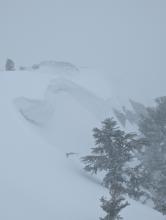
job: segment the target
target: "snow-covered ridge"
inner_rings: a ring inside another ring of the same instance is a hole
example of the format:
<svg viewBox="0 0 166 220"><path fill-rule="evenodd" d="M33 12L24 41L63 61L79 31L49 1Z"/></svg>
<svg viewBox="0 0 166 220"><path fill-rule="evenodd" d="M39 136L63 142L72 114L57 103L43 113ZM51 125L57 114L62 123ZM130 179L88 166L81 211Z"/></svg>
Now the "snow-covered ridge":
<svg viewBox="0 0 166 220"><path fill-rule="evenodd" d="M56 112L57 105L56 100L59 94L64 93L68 94L70 96L86 110L96 118L96 120L101 121L108 117L115 117L116 119L123 128L126 127L127 122L131 127L137 124L140 116L146 114L146 109L143 104L138 103L132 100L130 100L131 105L134 110L128 110L123 106L119 108L115 108L115 104L109 98L108 100L100 97L93 92L82 86L76 83L71 80L58 77L60 78L52 79L46 89L45 94L42 100L36 100L30 99L26 97L19 97L15 99L15 103L22 116L30 122L39 126L42 126L48 122L53 116Z"/></svg>
<svg viewBox="0 0 166 220"><path fill-rule="evenodd" d="M94 146L91 129L99 123L100 118L97 118L100 111L95 112L97 108L102 110L105 102L98 94L89 87L83 83L78 83L79 80L60 79L58 78L52 81L52 76L45 74L40 74L39 70L35 74L31 71L20 71L11 73L4 72L0 74L0 101L1 99L0 122L1 135L0 142L0 192L1 196L0 201L0 219L7 220L34 220L38 219L43 220L47 219L51 220L56 219L88 220L97 219L103 215L99 200L102 195L107 195L107 191L95 181L83 174L82 167L79 161L79 157L88 153L90 147ZM157 212L134 201L130 201L131 205L123 211L122 215L125 220L138 220L143 219L148 220L163 220L164 218ZM55 139L55 143L46 142L42 136L37 132L38 126L33 127L23 119L18 111L19 108L27 115L33 116L38 121L49 122L43 131L52 132L52 135ZM80 154L67 159L65 153L72 151ZM13 101L17 105L17 109L14 108ZM45 116L52 117L45 119Z"/></svg>
<svg viewBox="0 0 166 220"><path fill-rule="evenodd" d="M36 124L37 125L41 125L47 122L55 112L56 115L56 97L57 97L59 93L64 93L64 92L68 94L78 102L81 106L87 110L99 120L99 121L104 120L108 111L105 100L99 97L95 94L70 80L62 79L63 78L59 78L51 81L46 90L45 96L43 100L33 100L26 98L22 97L18 98L15 99L15 103L18 108L20 112L25 118L31 122Z"/></svg>
<svg viewBox="0 0 166 220"><path fill-rule="evenodd" d="M73 72L78 71L80 70L73 64L69 62L59 61L43 61L39 63L39 67L53 67L51 68L60 69L58 70L62 69L64 71L75 71Z"/></svg>

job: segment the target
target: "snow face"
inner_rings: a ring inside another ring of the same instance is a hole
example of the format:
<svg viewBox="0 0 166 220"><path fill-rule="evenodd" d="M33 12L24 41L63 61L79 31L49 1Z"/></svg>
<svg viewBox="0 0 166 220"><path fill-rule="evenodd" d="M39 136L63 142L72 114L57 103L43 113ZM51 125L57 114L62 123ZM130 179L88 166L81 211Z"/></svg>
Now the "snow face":
<svg viewBox="0 0 166 220"><path fill-rule="evenodd" d="M18 109L18 110L23 117L28 121L38 126L42 126L43 125L50 119L54 112L54 108L48 103L43 101L37 100L33 100L22 97L18 98L16 98L14 102Z"/></svg>
<svg viewBox="0 0 166 220"><path fill-rule="evenodd" d="M50 115L50 118L53 113L54 110L56 115L56 109L58 104L56 102L58 98L58 96L64 93L68 94L72 98L93 115L99 120L104 120L108 111L106 103L102 98L98 97L93 93L73 82L62 78L58 79L52 80L47 89L45 96L45 100L42 101L38 100L32 100L25 98L21 97L16 99L15 103L22 114L27 120L31 120L35 122L40 125L43 122L48 120L48 119Z"/></svg>
<svg viewBox="0 0 166 220"><path fill-rule="evenodd" d="M108 89L104 79L98 88L91 86L90 80L84 76L68 77L62 80L58 78L52 79L52 75L42 74L39 71L35 72L25 71L12 73L5 72L1 72L0 77L0 97L1 95L0 126L1 131L0 146L0 219L7 220L38 219L42 220L49 219L51 220L56 219L88 220L97 219L103 215L100 205L99 198L103 195L107 195L107 191L100 184L100 179L87 174L82 170L82 166L79 161L79 157L88 153L90 147L93 147L93 142L91 129L99 124L100 118L96 117L96 108L101 109L107 94ZM160 220L164 219L160 214L147 207L131 201L131 206L124 210L122 214L125 220L141 219ZM20 114L20 110L27 116L41 122L44 126L35 126L27 120ZM78 154L66 158L66 152L74 152ZM88 84L84 83L88 81Z"/></svg>

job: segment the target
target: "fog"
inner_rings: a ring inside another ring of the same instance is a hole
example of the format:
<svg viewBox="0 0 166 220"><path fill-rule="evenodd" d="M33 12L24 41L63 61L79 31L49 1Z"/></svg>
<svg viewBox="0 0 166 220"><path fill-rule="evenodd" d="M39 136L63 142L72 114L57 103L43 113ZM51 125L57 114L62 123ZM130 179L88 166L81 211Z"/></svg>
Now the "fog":
<svg viewBox="0 0 166 220"><path fill-rule="evenodd" d="M165 27L166 21L165 8L166 10L166 2L163 0L146 0L134 1L130 0L120 1L106 0L102 1L86 0L82 1L78 0L58 0L41 0L0 0L0 25L1 29L0 54L1 65L7 57L15 58L17 64L24 64L37 62L47 59L64 60L72 62L80 66L100 67L108 69L110 73L128 75L149 74L154 76L158 74L163 76L165 71L166 45L165 39L166 35Z"/></svg>
<svg viewBox="0 0 166 220"><path fill-rule="evenodd" d="M166 0L160 0L81 0L0 0L0 94L1 105L0 116L1 122L0 129L1 133L0 144L0 191L1 195L0 204L0 218L5 220L40 219L75 219L80 220L97 219L104 215L100 205L100 197L109 194L107 189L101 185L103 173L95 176L84 171L80 158L90 152L90 148L96 146L92 132L93 128L101 125L101 121L108 117L114 117L118 122L119 127L127 131L138 132L137 120L140 119L140 109L147 114L146 107L154 105L154 98L166 95L165 77L166 67ZM124 220L141 219L164 220L163 216L152 207L150 203L144 205L129 198L131 206L122 213ZM11 71L4 66L7 58L12 59L15 65ZM38 65L37 69L32 68L33 63ZM129 99L135 100L134 107ZM20 66L25 66L25 69L20 70ZM130 116L135 118L130 121ZM164 140L160 140L162 146Z"/></svg>

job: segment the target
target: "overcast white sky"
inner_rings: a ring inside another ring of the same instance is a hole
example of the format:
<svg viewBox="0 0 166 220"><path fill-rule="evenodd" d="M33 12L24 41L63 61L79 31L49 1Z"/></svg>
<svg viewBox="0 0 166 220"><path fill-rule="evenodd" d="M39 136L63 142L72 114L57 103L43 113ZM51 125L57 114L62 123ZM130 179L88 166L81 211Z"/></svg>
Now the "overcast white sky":
<svg viewBox="0 0 166 220"><path fill-rule="evenodd" d="M136 73L165 74L166 70L166 0L0 0L0 64L2 65L7 57L13 58L18 65L22 65L31 64L42 60L49 59L62 60L71 62L80 66L106 67L112 72L117 74Z"/></svg>

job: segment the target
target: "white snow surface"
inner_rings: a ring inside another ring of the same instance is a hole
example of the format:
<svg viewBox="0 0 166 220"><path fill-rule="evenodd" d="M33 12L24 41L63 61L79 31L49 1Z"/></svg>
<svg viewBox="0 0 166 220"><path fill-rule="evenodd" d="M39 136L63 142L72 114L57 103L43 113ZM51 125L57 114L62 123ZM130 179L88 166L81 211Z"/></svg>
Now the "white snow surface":
<svg viewBox="0 0 166 220"><path fill-rule="evenodd" d="M106 101L111 95L111 87L103 75L96 73L96 78L94 72L90 75L90 71L76 73L66 77L59 75L56 76L38 71L18 71L14 72L0 72L0 98L1 102L0 117L0 127L1 131L0 146L0 219L5 220L47 220L59 219L64 220L95 220L104 215L99 200L102 195L107 195L107 190L100 185L100 178L91 176L86 173L82 170L82 165L79 161L80 157L89 153L92 146L93 148L92 128L100 125L100 121L107 105L105 105ZM130 200L131 205L121 213L125 220L164 220L163 216L150 208L137 202ZM20 108L26 116L34 119L40 123L39 127L29 121L20 113ZM68 158L64 155L68 152L74 152L79 153Z"/></svg>

